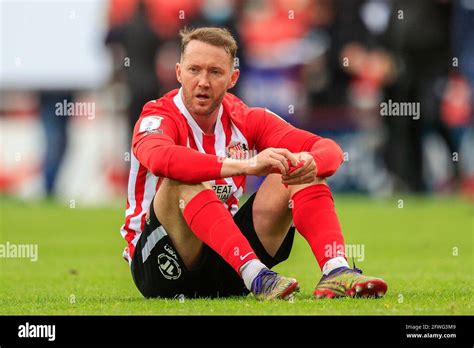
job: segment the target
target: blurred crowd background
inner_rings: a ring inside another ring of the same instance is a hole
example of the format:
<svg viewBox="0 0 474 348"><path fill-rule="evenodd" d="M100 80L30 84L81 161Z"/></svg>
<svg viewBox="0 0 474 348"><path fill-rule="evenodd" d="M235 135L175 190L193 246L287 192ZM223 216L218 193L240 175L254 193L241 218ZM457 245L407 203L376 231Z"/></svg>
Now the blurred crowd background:
<svg viewBox="0 0 474 348"><path fill-rule="evenodd" d="M346 153L346 163L330 181L334 190L384 196L400 192L474 195L474 129L473 125L474 75L474 0L197 0L27 1L7 1L0 3L1 56L0 83L0 123L1 129L0 192L28 199L55 197L92 204L124 199L129 166L131 129L146 102L178 87L175 75L175 64L179 59L179 30L184 27L215 26L228 28L238 40L239 48L236 66L242 71L238 86L231 91L249 105L267 107L296 126L336 140ZM420 116L382 116L381 102L419 103ZM258 180L251 179L248 190L257 188ZM70 113L57 105L75 106Z"/></svg>

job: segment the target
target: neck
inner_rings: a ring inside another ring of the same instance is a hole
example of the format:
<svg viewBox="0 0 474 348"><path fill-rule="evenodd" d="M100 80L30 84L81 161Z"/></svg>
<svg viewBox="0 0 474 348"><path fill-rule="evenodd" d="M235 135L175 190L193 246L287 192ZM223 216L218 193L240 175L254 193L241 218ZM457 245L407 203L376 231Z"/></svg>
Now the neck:
<svg viewBox="0 0 474 348"><path fill-rule="evenodd" d="M205 134L213 134L214 132L215 127L218 115L219 108L215 109L211 114L207 115L197 115L193 113L190 113L193 118L201 129Z"/></svg>
<svg viewBox="0 0 474 348"><path fill-rule="evenodd" d="M212 113L205 115L198 115L188 110L190 114L204 133L205 134L214 134L214 131L219 112L220 107L217 107ZM181 94L181 99L183 102L183 104L186 108L186 104L184 100L184 96L185 95Z"/></svg>

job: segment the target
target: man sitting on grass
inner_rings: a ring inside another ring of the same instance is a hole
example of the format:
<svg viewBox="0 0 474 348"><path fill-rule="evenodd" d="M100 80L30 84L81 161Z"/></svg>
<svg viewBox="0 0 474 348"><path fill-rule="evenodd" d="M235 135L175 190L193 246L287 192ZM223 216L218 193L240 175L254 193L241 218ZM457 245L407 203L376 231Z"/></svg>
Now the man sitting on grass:
<svg viewBox="0 0 474 348"><path fill-rule="evenodd" d="M323 273L322 277L314 292L315 297L378 297L386 294L387 286L383 279L363 276L360 270L350 268L345 257L343 236L335 210L332 195L325 178L335 173L343 160L342 150L335 142L294 127L267 109L249 107L227 91L236 85L240 71L234 68L237 46L234 39L227 30L218 28L200 28L181 32L181 60L176 65L176 74L181 87L145 105L134 129L126 217L121 233L129 244L123 256L129 261L136 286L145 297L172 297L180 295L191 297L220 297L244 295L252 292L258 300L287 299L300 288L297 281L271 271L272 267L288 258L296 229L307 240ZM239 210L238 205L248 175L267 176L261 186Z"/></svg>

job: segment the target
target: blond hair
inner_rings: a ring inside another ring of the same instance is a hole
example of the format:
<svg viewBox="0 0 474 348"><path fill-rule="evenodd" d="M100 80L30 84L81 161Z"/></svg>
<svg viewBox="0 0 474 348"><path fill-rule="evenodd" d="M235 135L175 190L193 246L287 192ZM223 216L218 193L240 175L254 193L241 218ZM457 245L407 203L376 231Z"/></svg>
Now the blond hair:
<svg viewBox="0 0 474 348"><path fill-rule="evenodd" d="M222 47L226 52L230 54L232 65L235 59L238 47L236 41L232 35L228 30L224 28L212 27L204 27L200 28L192 29L185 28L180 31L181 43L181 55L182 57L187 46L190 41L195 40L199 41L218 47Z"/></svg>

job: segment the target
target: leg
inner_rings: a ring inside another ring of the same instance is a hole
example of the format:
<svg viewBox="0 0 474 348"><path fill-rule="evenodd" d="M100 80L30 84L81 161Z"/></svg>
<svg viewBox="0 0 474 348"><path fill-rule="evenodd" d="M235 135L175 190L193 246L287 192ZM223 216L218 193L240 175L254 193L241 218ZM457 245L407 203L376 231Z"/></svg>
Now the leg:
<svg viewBox="0 0 474 348"><path fill-rule="evenodd" d="M336 213L332 194L325 180L326 179L316 178L313 183L301 185L294 185L290 186L292 200L293 202L293 213L294 223L299 232L307 241L310 246L317 261L323 273L327 273L335 268L343 266L348 266L345 256L345 252L344 239L338 217Z"/></svg>
<svg viewBox="0 0 474 348"><path fill-rule="evenodd" d="M192 297L242 295L251 290L257 298L264 300L279 298L286 299L299 288L296 279L283 277L271 271L261 262L229 212L213 191L203 184L191 185L165 179L155 196L144 230L139 239L132 263L132 273L135 283L142 294L146 297L171 297L181 294ZM245 217L241 212L240 217Z"/></svg>
<svg viewBox="0 0 474 348"><path fill-rule="evenodd" d="M168 234L176 250L188 269L192 269L199 261L203 245L202 243L190 229L183 216L182 210L187 203L200 192L209 188L204 184L189 185L168 179L164 179L154 199L153 206L154 211L158 219Z"/></svg>
<svg viewBox="0 0 474 348"><path fill-rule="evenodd" d="M359 269L350 269L345 256L344 241L341 228L337 217L331 192L324 179L316 179L313 183L304 185L293 185L290 189L294 203L293 215L295 224L301 234L308 242L324 274L314 292L315 298L327 297L331 298L344 296L355 297L381 297L387 292L387 284L382 279L378 278L363 276Z"/></svg>
<svg viewBox="0 0 474 348"><path fill-rule="evenodd" d="M277 252L285 237L292 223L292 215L290 207L290 191L281 184L281 174L270 174L263 182L258 190L252 207L254 228L258 237L268 254L273 257Z"/></svg>
<svg viewBox="0 0 474 348"><path fill-rule="evenodd" d="M189 185L168 179L164 179L158 191L155 195L144 229L137 244L133 260L131 265L133 278L137 287L145 297L174 297L181 294L187 297L195 297L236 296L248 293L241 279L219 254L208 248L209 244L213 245L220 240L213 238L204 245L202 237L202 227L210 233L221 232L227 241L231 230L228 226L219 227L226 224L221 219L226 219L234 223L230 214L218 200L214 192L204 184ZM200 221L204 219L204 227ZM191 208L191 212L185 210Z"/></svg>
<svg viewBox="0 0 474 348"><path fill-rule="evenodd" d="M191 185L165 179L155 198L154 210L173 243L178 253L187 267L192 268L199 260L203 242L218 254L240 275L241 267L247 262L258 257L228 211L217 197L213 190L203 184Z"/></svg>
<svg viewBox="0 0 474 348"><path fill-rule="evenodd" d="M155 195L143 230L137 243L131 266L132 275L135 284L143 296L148 298L161 297L170 298L182 295L189 297L214 297L217 293L216 275L219 270L214 254L210 254L208 249L189 231L180 211L179 198L199 191L199 185L188 185L188 187L177 187L177 183L165 179ZM159 213L160 218L166 222L166 228L156 216L155 210Z"/></svg>
<svg viewBox="0 0 474 348"><path fill-rule="evenodd" d="M253 221L257 235L270 256L274 256L281 245L292 223L292 214L290 196L300 190L311 185L325 182L324 179L317 179L313 184L295 185L285 188L281 183L280 174L271 174L265 180L257 192L253 207ZM203 242L191 231L184 218L182 211L191 199L204 190L210 189L205 184L189 185L165 179L155 197L154 204L154 210L159 220L167 232L186 266L190 268L198 261Z"/></svg>
<svg viewBox="0 0 474 348"><path fill-rule="evenodd" d="M259 260L255 252L248 241L244 236L229 212L218 198L214 192L202 184L196 185L189 185L169 180L163 183L155 197L153 209L172 242L175 249L188 270L199 261L204 242L232 267L234 271L243 278L247 289L252 290L259 299L285 298L298 289L298 282L291 278L282 277L268 270ZM253 287L253 281L259 274L261 279ZM262 277L270 277L269 281L261 282ZM262 273L263 269L268 271Z"/></svg>
<svg viewBox="0 0 474 348"><path fill-rule="evenodd" d="M325 184L325 179L317 178L313 183L300 185L292 185L287 188L281 184L281 174L270 174L264 181L257 192L253 206L253 219L255 230L259 239L267 252L271 257L275 256L285 237L293 221L292 208L293 206L291 198L295 193L307 187L317 184Z"/></svg>

